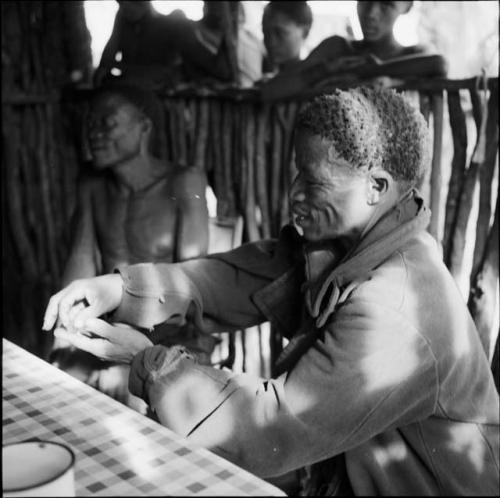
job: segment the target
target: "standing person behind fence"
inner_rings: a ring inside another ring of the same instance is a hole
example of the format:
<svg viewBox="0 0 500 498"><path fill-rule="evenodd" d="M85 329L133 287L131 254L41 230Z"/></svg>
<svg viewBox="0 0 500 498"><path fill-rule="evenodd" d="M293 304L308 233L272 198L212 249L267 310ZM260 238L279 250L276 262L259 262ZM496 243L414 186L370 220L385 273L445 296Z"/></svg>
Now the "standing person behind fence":
<svg viewBox="0 0 500 498"><path fill-rule="evenodd" d="M445 77L447 69L446 60L440 55L430 53L426 47L420 45L402 46L396 39L394 32L395 23L400 16L408 13L412 7L413 1L357 1L357 13L363 35L363 40L350 40L336 35L326 39L313 49L306 59L287 70L280 73L262 86L263 97L270 100L297 95L311 90L318 91L325 85L355 85L361 82L381 86L390 86L402 79L414 77Z"/></svg>
<svg viewBox="0 0 500 498"><path fill-rule="evenodd" d="M311 9L306 1L281 1L271 0L264 8L262 20L262 30L267 56L264 62L264 71L269 78L280 71L285 71L292 68L295 64L301 60L301 52L312 25L313 17Z"/></svg>
<svg viewBox="0 0 500 498"><path fill-rule="evenodd" d="M182 18L175 14L167 16L159 13L154 9L150 1L137 1L117 0L119 7L115 19L111 35L104 48L100 62L94 74L94 86L98 86L118 76L137 83L148 88L156 89L176 85L180 80L182 76L181 66L182 58L176 39L177 26L183 23Z"/></svg>
<svg viewBox="0 0 500 498"><path fill-rule="evenodd" d="M88 175L81 184L71 249L61 282L63 287L77 279L111 272L129 264L144 262L175 262L205 255L208 247L208 214L205 196L206 181L204 172L185 167L179 168L155 157L151 150L158 127L160 104L152 93L130 85L114 85L97 90L91 100L87 126L89 146L96 174ZM127 368L106 364L84 352L67 348L56 339L51 359L61 368L123 401L127 398L126 380L128 373ZM176 327L160 328L154 332L162 343L171 345L180 342L198 354L201 363L208 363L214 342L211 337L198 335L193 327L185 327L181 335Z"/></svg>
<svg viewBox="0 0 500 498"><path fill-rule="evenodd" d="M204 15L201 21L193 21L177 10L168 15L161 14L156 11L149 0L132 1L118 0L119 8L115 20L111 36L104 49L99 65L94 74L94 85L98 86L107 81L113 81L118 76L146 88L156 90L175 87L181 84L194 82L199 83L200 79L224 82L231 81L233 76L226 48L223 43L223 34L219 5L224 2L205 2Z"/></svg>

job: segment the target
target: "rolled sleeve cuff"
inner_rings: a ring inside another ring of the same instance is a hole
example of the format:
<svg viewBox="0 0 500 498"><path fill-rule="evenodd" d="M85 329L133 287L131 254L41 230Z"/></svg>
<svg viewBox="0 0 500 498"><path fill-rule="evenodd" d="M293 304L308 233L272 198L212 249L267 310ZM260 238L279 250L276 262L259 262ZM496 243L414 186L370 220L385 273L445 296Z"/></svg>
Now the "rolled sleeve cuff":
<svg viewBox="0 0 500 498"><path fill-rule="evenodd" d="M173 346L169 348L157 345L146 349L136 355L132 361L128 386L131 393L142 398L156 414L163 425L180 434L186 436L217 408L236 389L227 389L232 374L229 372L199 365L193 355L182 346Z"/></svg>
<svg viewBox="0 0 500 498"><path fill-rule="evenodd" d="M201 311L201 297L198 291L191 281L177 264L164 264L142 263L114 270L121 275L124 287L122 301L113 316L113 320L131 324L143 328L151 329L156 325L172 319L180 326L186 323L186 315L191 304L194 303L197 309Z"/></svg>

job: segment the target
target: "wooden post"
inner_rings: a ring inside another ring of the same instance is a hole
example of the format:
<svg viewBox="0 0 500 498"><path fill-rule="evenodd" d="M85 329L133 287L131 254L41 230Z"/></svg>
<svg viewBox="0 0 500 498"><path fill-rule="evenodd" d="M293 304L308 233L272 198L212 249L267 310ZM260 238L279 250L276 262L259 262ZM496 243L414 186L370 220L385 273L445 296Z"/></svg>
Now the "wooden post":
<svg viewBox="0 0 500 498"><path fill-rule="evenodd" d="M486 354L491 358L492 352L496 339L495 334L499 331L493 330L494 314L498 299L497 290L499 275L499 205L500 203L497 197L497 204L494 222L489 233L487 241L480 266L473 280L468 302L468 306L475 323Z"/></svg>
<svg viewBox="0 0 500 498"><path fill-rule="evenodd" d="M254 105L253 111L256 115L257 130L255 136L255 147L256 151L255 160L255 172L256 194L258 203L261 213L262 238L267 238L271 237L271 219L267 191L269 185L268 180L265 150L266 140L268 128L268 122L269 108L265 103L262 107Z"/></svg>
<svg viewBox="0 0 500 498"><path fill-rule="evenodd" d="M239 1L237 2L221 1L222 6L224 37L225 48L226 48L232 75L232 80L238 85L240 84L240 80L237 56L238 32L238 15ZM232 6L230 4L236 4L236 7Z"/></svg>
<svg viewBox="0 0 500 498"><path fill-rule="evenodd" d="M480 167L484 161L485 152L486 118L487 110L484 103L480 103L483 112L476 111L476 115L481 115L481 121L478 128L478 136L474 152L464 178L459 199L454 230L451 236L450 250L446 261L451 274L457 279L461 274L465 247L465 240L469 218L471 210ZM473 99L473 105L479 101Z"/></svg>
<svg viewBox="0 0 500 498"><path fill-rule="evenodd" d="M467 135L465 114L460 103L460 94L458 90L448 91L448 103L450 126L452 134L454 151L452 161L450 178L448 186L443 239L443 253L448 256L450 243L450 234L452 233L456 218L457 205L459 200L461 188L465 174L467 155Z"/></svg>
<svg viewBox="0 0 500 498"><path fill-rule="evenodd" d="M473 261L471 275L471 280L475 279L475 277L482 259L491 222L492 206L492 186L498 150L498 87L496 91L491 91L488 103L488 114L486 126L485 151L485 156L479 172L480 190L478 215L476 229L476 242L474 250Z"/></svg>
<svg viewBox="0 0 500 498"><path fill-rule="evenodd" d="M225 101L222 105L222 121L219 125L222 131L222 155L224 178L224 183L227 189L226 197L227 199L227 212L221 214L229 216L236 216L235 185L233 174L232 154L234 147L232 137L237 134L233 132L233 103Z"/></svg>
<svg viewBox="0 0 500 498"><path fill-rule="evenodd" d="M442 179L441 164L442 143L443 121L443 94L441 90L432 95L433 134L433 151L431 177L431 193L430 200L431 218L429 228L430 233L438 242L441 242L440 233L441 209L440 211Z"/></svg>

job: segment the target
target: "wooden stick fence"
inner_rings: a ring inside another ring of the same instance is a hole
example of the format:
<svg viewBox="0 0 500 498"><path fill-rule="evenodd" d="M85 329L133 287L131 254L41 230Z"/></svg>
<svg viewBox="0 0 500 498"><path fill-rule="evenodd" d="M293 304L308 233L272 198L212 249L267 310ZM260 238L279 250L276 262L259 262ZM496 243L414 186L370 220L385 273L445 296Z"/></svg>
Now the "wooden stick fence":
<svg viewBox="0 0 500 498"><path fill-rule="evenodd" d="M242 215L244 219L244 241L276 236L280 228L289 221L287 189L295 173L293 145L294 122L304 99L262 103L254 90L233 90L214 92L205 89L198 92L192 90L161 95L165 119L161 136L161 154L164 159L186 166L193 165L206 170L218 202L217 211L220 216ZM433 131L433 156L428 200L433 214L430 231L442 245L445 261L454 275L458 276L463 269L465 241L471 224L477 227L470 282L470 294L465 295L488 354L492 356L495 333L491 330L498 278L498 208L494 224L493 217L498 179L498 78L491 79L478 89L478 77L464 80L418 80L401 87L402 91L419 91L419 105ZM68 248L68 224L74 209L77 175L82 152L79 142L78 107L75 96L67 103L54 101L53 95L4 95L3 110L4 170L7 185L4 203L8 219L5 230L16 261L9 261L13 271L25 280L46 282L46 291L43 295L30 296L43 307L48 293L57 289ZM445 162L442 153L444 140L453 143L453 157L449 164ZM284 344L280 338L273 338L271 346L271 362ZM25 337L40 333L23 325L15 332ZM472 219L474 194L479 189L477 219ZM476 123L477 137L469 136L467 125L472 120ZM71 139L70 126L64 129L56 124L64 120L73 126ZM443 135L447 117L451 133L448 138ZM476 142L472 155L467 152L467 144ZM40 323L40 315L33 321Z"/></svg>

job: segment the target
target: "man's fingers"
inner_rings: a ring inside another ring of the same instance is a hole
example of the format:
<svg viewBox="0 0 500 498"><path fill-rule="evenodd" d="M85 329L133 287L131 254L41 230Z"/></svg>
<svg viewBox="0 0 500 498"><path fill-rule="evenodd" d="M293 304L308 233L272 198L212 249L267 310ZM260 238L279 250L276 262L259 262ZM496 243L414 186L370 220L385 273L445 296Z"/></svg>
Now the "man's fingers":
<svg viewBox="0 0 500 498"><path fill-rule="evenodd" d="M61 340L65 342L67 342L74 346L78 347L81 342L79 335L73 332L69 332L65 329L61 327L54 330L54 337Z"/></svg>
<svg viewBox="0 0 500 498"><path fill-rule="evenodd" d="M44 330L50 330L54 326L59 314L59 303L63 293L64 289L53 295L50 299L45 312L44 317L42 328Z"/></svg>
<svg viewBox="0 0 500 498"><path fill-rule="evenodd" d="M61 339L66 340L79 349L86 351L95 355L99 357L105 357L106 350L106 346L108 341L104 339L94 338L90 338L81 334L68 332L66 330L59 328L54 331L54 336Z"/></svg>
<svg viewBox="0 0 500 498"><path fill-rule="evenodd" d="M89 318L84 321L80 332L84 333L87 331L91 332L106 339L113 336L113 327L103 320L96 318Z"/></svg>
<svg viewBox="0 0 500 498"><path fill-rule="evenodd" d="M86 323L97 318L104 313L102 307L98 302L84 308L77 313L74 317L74 326L78 329L82 329L86 327Z"/></svg>
<svg viewBox="0 0 500 498"><path fill-rule="evenodd" d="M84 291L81 286L77 286L71 287L71 286L66 289L65 293L60 300L59 309L59 316L63 325L68 326L70 322L71 318L71 310L75 304L82 302L87 299Z"/></svg>

